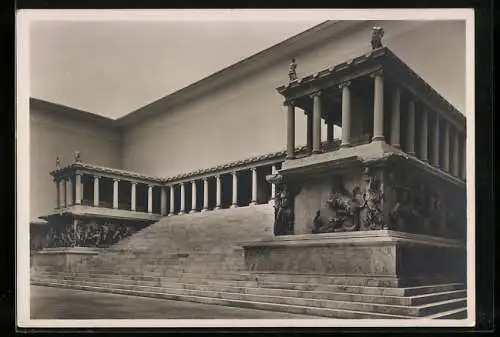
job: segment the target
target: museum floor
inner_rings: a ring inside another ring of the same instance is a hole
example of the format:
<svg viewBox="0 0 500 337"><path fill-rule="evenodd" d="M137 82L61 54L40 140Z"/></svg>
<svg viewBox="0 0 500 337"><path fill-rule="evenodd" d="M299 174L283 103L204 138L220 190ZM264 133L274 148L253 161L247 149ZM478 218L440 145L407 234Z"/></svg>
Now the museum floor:
<svg viewBox="0 0 500 337"><path fill-rule="evenodd" d="M213 305L151 298L143 298L132 296L112 294L37 286L31 286L31 319L38 319L258 319L303 318L310 319L315 317L293 314Z"/></svg>

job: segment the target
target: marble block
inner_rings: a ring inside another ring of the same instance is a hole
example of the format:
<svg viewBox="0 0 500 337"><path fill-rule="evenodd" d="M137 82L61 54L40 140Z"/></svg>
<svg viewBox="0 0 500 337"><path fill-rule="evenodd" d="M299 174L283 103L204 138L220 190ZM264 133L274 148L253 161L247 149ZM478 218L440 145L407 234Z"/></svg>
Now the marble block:
<svg viewBox="0 0 500 337"><path fill-rule="evenodd" d="M36 270L70 271L76 268L76 266L84 262L88 259L96 255L101 251L97 248L77 247L71 247L69 248L46 248L40 251L33 256L33 263L32 267Z"/></svg>
<svg viewBox="0 0 500 337"><path fill-rule="evenodd" d="M463 279L466 265L464 244L455 240L385 230L335 233L293 235L276 237L271 240L243 244L245 252L245 266L252 271L275 272L352 276L380 276L402 278L442 277L444 279Z"/></svg>

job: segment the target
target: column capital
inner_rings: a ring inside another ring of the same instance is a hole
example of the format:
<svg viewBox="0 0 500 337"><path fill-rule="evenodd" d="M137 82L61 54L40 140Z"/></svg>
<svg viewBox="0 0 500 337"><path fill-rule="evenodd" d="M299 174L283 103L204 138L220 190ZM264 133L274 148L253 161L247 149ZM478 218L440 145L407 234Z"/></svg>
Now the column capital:
<svg viewBox="0 0 500 337"><path fill-rule="evenodd" d="M351 85L351 81L344 81L340 83L339 82L338 87L339 89L343 89L345 86L346 88L349 87Z"/></svg>
<svg viewBox="0 0 500 337"><path fill-rule="evenodd" d="M155 187L157 185L153 184L148 184L148 187L151 188Z"/></svg>
<svg viewBox="0 0 500 337"><path fill-rule="evenodd" d="M370 72L370 77L374 78L375 77L379 76L383 76L384 71L382 70L384 69L379 69L375 71L371 73Z"/></svg>
<svg viewBox="0 0 500 337"><path fill-rule="evenodd" d="M315 91L309 95L311 97L309 98L320 97L322 92L321 90L317 90Z"/></svg>
<svg viewBox="0 0 500 337"><path fill-rule="evenodd" d="M257 170L257 167L251 167L250 170L251 171L253 172Z"/></svg>
<svg viewBox="0 0 500 337"><path fill-rule="evenodd" d="M283 105L288 107L293 106L291 107L295 107L295 102L296 104L295 100L291 100L287 101L284 101Z"/></svg>
<svg viewBox="0 0 500 337"><path fill-rule="evenodd" d="M131 185L137 185L138 183L134 181L130 181Z"/></svg>
<svg viewBox="0 0 500 337"><path fill-rule="evenodd" d="M94 179L99 179L103 176L99 175L93 174L95 175L92 175Z"/></svg>
<svg viewBox="0 0 500 337"><path fill-rule="evenodd" d="M209 181L208 180L208 177L204 177L201 179L205 182Z"/></svg>
<svg viewBox="0 0 500 337"><path fill-rule="evenodd" d="M119 182L121 180L118 178L113 178L114 183L115 182Z"/></svg>

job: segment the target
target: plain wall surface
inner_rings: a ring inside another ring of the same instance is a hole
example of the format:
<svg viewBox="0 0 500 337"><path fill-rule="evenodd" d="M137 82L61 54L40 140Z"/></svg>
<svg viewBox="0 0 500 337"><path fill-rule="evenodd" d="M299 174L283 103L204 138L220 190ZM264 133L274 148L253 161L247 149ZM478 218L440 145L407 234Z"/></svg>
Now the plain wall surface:
<svg viewBox="0 0 500 337"><path fill-rule="evenodd" d="M462 112L465 104L465 23L461 21L386 21L376 23L372 22L343 36L325 42L295 55L284 55L284 59L254 73L232 82L210 93L192 98L186 102L146 119L127 128L122 138L122 168L149 174L169 177L178 174L284 149L286 136L286 109L283 105L283 99L275 89L286 82L290 57L296 57L298 65L297 76L301 77L358 56L370 50L371 25L380 24L386 31L383 43L388 47L443 96ZM296 110L296 144L305 144L305 117L301 110ZM323 125L323 140L327 136Z"/></svg>
<svg viewBox="0 0 500 337"><path fill-rule="evenodd" d="M44 111L37 109L31 109L30 115L30 219L34 219L40 216L45 215L53 211L56 201L56 186L49 173L55 169L57 155L61 157L61 167L74 162L74 150L80 151L82 161L90 163L109 167L120 168L120 139L118 133L112 129L86 122L67 118L63 118L49 111Z"/></svg>

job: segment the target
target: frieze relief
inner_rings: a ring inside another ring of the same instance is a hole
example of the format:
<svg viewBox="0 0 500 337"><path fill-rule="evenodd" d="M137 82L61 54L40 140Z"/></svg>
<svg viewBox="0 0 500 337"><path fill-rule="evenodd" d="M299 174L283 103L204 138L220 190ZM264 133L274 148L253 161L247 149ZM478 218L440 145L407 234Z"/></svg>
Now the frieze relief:
<svg viewBox="0 0 500 337"><path fill-rule="evenodd" d="M270 183L275 184L275 188L274 205L275 211L274 234L277 235L290 235L294 233L294 209L293 205L295 197L299 191L299 188L294 188L290 182L286 182L283 176L278 174L267 176L266 180Z"/></svg>
<svg viewBox="0 0 500 337"><path fill-rule="evenodd" d="M82 247L105 248L110 246L120 241L135 232L135 229L131 226L123 224L109 223L86 222L88 223L67 224L51 228L47 234L46 241L48 248L77 247Z"/></svg>
<svg viewBox="0 0 500 337"><path fill-rule="evenodd" d="M388 229L405 232L449 237L449 230L454 224L456 216L446 203L442 191L421 181L404 182L394 171L379 169L375 170L366 168L360 184L354 186L351 191L347 190L342 177L337 176L332 179L332 188L330 196L325 202L323 207L317 211L313 221L312 233L344 232Z"/></svg>

